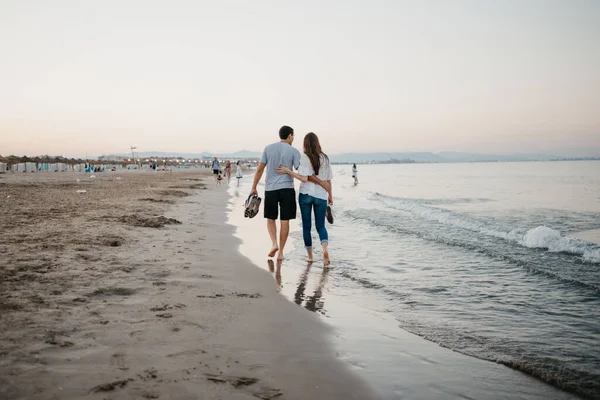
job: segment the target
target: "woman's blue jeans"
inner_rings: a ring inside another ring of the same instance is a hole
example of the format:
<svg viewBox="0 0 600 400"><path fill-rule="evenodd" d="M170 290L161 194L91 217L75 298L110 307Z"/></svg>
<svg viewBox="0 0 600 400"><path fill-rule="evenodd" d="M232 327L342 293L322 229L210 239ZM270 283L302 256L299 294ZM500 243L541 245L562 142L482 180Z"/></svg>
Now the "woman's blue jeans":
<svg viewBox="0 0 600 400"><path fill-rule="evenodd" d="M314 208L315 224L321 243L328 243L328 235L325 224L327 205L327 201L322 199L316 198L312 196L304 194L299 194L299 204L301 213L302 221L303 235L305 247L308 250L312 249L311 222L311 212Z"/></svg>

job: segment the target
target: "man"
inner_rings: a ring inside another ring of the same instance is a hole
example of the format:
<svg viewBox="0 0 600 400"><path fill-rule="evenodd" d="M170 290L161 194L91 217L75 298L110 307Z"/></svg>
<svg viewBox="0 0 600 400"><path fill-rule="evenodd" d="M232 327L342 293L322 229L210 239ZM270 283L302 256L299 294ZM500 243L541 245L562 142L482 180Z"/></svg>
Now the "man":
<svg viewBox="0 0 600 400"><path fill-rule="evenodd" d="M215 182L218 186L219 183L218 178L220 168L219 163L217 157L214 157L214 159L212 163L213 173L215 181Z"/></svg>
<svg viewBox="0 0 600 400"><path fill-rule="evenodd" d="M283 253L289 232L289 221L296 218L296 198L293 177L286 174L277 174L276 169L280 166L285 166L291 169L297 169L300 163L301 153L292 146L294 138L294 130L288 126L282 126L279 131L280 141L270 145L265 148L255 174L250 195L258 195L257 188L266 167L267 173L265 183L264 216L267 220L267 227L272 243L272 249L267 256L272 257L279 251L277 259L283 261ZM280 227L279 244L277 238L277 231L276 220L280 218Z"/></svg>

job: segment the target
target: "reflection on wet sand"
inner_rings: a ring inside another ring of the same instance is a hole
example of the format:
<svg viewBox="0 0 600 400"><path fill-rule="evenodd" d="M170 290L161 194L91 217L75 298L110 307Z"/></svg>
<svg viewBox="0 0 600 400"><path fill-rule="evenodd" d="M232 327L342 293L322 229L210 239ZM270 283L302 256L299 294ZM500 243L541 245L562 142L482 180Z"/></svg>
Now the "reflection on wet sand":
<svg viewBox="0 0 600 400"><path fill-rule="evenodd" d="M275 273L275 279L278 287L278 291L280 292L282 288L282 282L281 273L282 261L280 260L277 261L276 268L275 266L275 262L272 260L268 260L268 266L269 270L271 273Z"/></svg>
<svg viewBox="0 0 600 400"><path fill-rule="evenodd" d="M324 267L318 284L312 296L305 297L305 290L312 263L308 263L300 278L294 298L296 304L301 305L305 301L304 307L310 311L323 313L324 301L322 299L323 290L330 268Z"/></svg>

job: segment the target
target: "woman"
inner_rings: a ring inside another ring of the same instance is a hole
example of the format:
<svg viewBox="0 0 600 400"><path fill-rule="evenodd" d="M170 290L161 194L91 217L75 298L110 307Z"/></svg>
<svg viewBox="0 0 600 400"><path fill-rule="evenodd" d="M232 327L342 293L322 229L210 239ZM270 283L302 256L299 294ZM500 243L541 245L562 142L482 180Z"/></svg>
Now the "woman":
<svg viewBox="0 0 600 400"><path fill-rule="evenodd" d="M354 185L357 185L358 183L358 177L356 164L353 164L352 171L352 176L354 179Z"/></svg>
<svg viewBox="0 0 600 400"><path fill-rule="evenodd" d="M299 191L299 203L301 212L304 242L308 255L308 261L313 262L311 227L311 214L314 208L315 224L323 250L323 259L325 267L330 264L328 249L328 234L325 225L325 221L328 204L333 204L331 187L332 171L328 157L322 150L317 135L311 132L304 137L304 153L301 158L298 174L285 167L278 168L277 172L288 174L302 181Z"/></svg>
<svg viewBox="0 0 600 400"><path fill-rule="evenodd" d="M224 173L227 179L228 184L230 183L231 169L231 164L229 160L227 160L225 166Z"/></svg>
<svg viewBox="0 0 600 400"><path fill-rule="evenodd" d="M237 161L236 166L236 173L237 185L238 187L240 183L240 179L244 178L243 177L243 173L242 170L241 161Z"/></svg>

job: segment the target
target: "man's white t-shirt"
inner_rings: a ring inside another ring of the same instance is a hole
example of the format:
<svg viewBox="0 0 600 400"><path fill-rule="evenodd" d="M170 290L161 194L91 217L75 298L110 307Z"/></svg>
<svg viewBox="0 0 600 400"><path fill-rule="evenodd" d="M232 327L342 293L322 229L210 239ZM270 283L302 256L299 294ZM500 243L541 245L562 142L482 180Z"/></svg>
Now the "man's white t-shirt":
<svg viewBox="0 0 600 400"><path fill-rule="evenodd" d="M299 189L299 193L309 195L313 197L325 200L328 200L328 193L321 185L308 181L306 182L302 182ZM320 159L320 166L318 175L316 177L321 180L324 181L332 180L332 171L328 158L321 154ZM301 157L299 169L298 170L298 174L304 176L314 176L314 170L309 158L303 153Z"/></svg>

